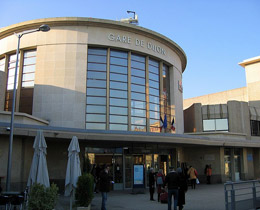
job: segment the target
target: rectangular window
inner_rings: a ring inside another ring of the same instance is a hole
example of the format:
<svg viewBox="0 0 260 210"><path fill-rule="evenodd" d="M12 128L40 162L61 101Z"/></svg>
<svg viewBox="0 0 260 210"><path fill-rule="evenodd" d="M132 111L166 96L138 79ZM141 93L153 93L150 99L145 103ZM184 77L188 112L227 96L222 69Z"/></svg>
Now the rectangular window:
<svg viewBox="0 0 260 210"><path fill-rule="evenodd" d="M143 56L135 54L131 54L131 117L131 130L134 131L146 131L146 87L145 89L146 79L145 68L146 60L145 56Z"/></svg>
<svg viewBox="0 0 260 210"><path fill-rule="evenodd" d="M16 88L18 88L18 84L21 84L20 91L20 95L16 97L20 97L19 104L19 112L27 113L28 114L32 114L33 103L34 83L35 78L36 58L36 50L30 50L28 51L24 51L23 56L23 65L21 69L21 81L19 81L20 75L19 61L18 59L17 79L16 84ZM10 111L12 104L12 99L14 82L15 72L16 58L16 54L12 55L10 55L9 58L7 88L6 98L5 109ZM20 56L19 54L19 58L20 60Z"/></svg>
<svg viewBox="0 0 260 210"><path fill-rule="evenodd" d="M88 58L87 81L87 87L86 94L87 92L86 109L86 129L99 129L103 130L106 129L106 88L107 82L106 84L107 73L106 75L107 67L107 49L97 48L88 48Z"/></svg>
<svg viewBox="0 0 260 210"><path fill-rule="evenodd" d="M0 61L0 71L3 71L4 73L5 69L5 58L1 58Z"/></svg>
<svg viewBox="0 0 260 210"><path fill-rule="evenodd" d="M208 120L203 120L203 131L207 132L208 131L228 131L228 119L210 119Z"/></svg>
<svg viewBox="0 0 260 210"><path fill-rule="evenodd" d="M111 50L110 53L110 70L109 68L110 74L110 102L109 125L109 129L112 130L128 130L128 106L127 102L128 94L128 53L123 51Z"/></svg>
<svg viewBox="0 0 260 210"><path fill-rule="evenodd" d="M260 136L260 121L252 120L250 121L251 127L251 135L254 136Z"/></svg>

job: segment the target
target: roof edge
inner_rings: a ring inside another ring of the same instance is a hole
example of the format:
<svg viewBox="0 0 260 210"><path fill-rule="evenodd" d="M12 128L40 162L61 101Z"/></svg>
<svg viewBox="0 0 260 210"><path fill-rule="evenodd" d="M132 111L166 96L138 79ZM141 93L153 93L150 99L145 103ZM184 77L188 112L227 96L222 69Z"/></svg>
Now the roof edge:
<svg viewBox="0 0 260 210"><path fill-rule="evenodd" d="M52 18L45 18L26 21L11 25L0 29L0 39L1 39L10 35L34 28L38 28L41 24L47 24L51 26L68 25L75 25L106 26L112 28L118 28L131 29L131 31L140 31L145 34L155 38L165 44L178 54L181 60L182 64L182 71L183 73L187 65L187 57L185 53L181 47L176 43L170 39L163 35L157 32L138 26L118 21L103 19L92 18L82 17L56 17Z"/></svg>

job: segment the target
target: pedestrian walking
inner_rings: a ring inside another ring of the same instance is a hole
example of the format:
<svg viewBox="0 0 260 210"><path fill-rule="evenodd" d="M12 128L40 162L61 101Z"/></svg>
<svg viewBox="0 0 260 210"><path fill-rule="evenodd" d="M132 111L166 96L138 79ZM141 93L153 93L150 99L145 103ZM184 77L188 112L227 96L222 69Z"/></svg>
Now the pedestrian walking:
<svg viewBox="0 0 260 210"><path fill-rule="evenodd" d="M184 205L185 205L185 193L187 192L188 188L188 183L187 176L185 174L184 170L181 168L177 168L177 170L176 170L179 176L179 185L178 200L178 204L179 210L182 210Z"/></svg>
<svg viewBox="0 0 260 210"><path fill-rule="evenodd" d="M158 198L158 202L160 202L160 196L162 192L163 184L165 180L165 176L164 176L162 168L161 170L160 168L156 176L156 182Z"/></svg>
<svg viewBox="0 0 260 210"><path fill-rule="evenodd" d="M111 176L109 174L109 169L110 169L108 165L105 165L103 170L100 174L100 191L102 195L102 201L101 210L106 210L107 195L110 190L110 183L113 183Z"/></svg>
<svg viewBox="0 0 260 210"><path fill-rule="evenodd" d="M155 188L155 178L154 169L152 168L150 168L149 177L149 185L150 199L151 201L155 201L153 197Z"/></svg>
<svg viewBox="0 0 260 210"><path fill-rule="evenodd" d="M196 169L191 166L190 167L188 171L188 174L190 178L192 189L195 189L196 187L196 181L198 173L197 173Z"/></svg>
<svg viewBox="0 0 260 210"><path fill-rule="evenodd" d="M211 182L212 170L211 165L208 165L206 172L207 180L207 184L211 184Z"/></svg>
<svg viewBox="0 0 260 210"><path fill-rule="evenodd" d="M167 175L165 179L165 181L164 186L168 188L168 210L171 210L172 202L172 197L174 197L174 210L177 210L178 201L178 197L179 181L179 177L178 173L174 170L174 167L170 167L170 171Z"/></svg>

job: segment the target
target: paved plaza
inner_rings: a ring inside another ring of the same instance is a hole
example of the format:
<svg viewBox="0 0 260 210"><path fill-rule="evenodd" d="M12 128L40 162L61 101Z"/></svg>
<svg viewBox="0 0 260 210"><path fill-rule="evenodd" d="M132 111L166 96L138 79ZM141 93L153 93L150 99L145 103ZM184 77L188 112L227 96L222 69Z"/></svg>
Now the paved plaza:
<svg viewBox="0 0 260 210"><path fill-rule="evenodd" d="M184 206L184 210L225 210L224 184L215 184L209 185L201 184L194 190L190 188L186 194L186 205ZM115 191L109 192L108 196L107 209L110 210L117 210L121 209L130 210L167 210L167 204L162 204L155 201L149 201L149 193L148 188L144 194L132 194L131 191ZM65 210L69 209L69 198L64 197L60 195L60 199L55 209L58 210ZM101 210L101 194L99 193L94 195L95 196L92 202L91 210ZM157 197L157 192L154 195L155 200Z"/></svg>

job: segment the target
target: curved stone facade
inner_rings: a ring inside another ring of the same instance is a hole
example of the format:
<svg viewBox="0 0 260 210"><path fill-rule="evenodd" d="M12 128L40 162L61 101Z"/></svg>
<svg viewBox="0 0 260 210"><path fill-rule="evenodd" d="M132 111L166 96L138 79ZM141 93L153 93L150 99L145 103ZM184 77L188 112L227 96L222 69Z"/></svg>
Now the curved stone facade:
<svg viewBox="0 0 260 210"><path fill-rule="evenodd" d="M145 131L151 131L150 124L156 125L158 129L160 123L158 118L167 114L169 133L172 119L175 118L176 130L177 133L183 133L183 113L182 92L179 86L182 80L182 74L186 66L186 56L182 49L174 42L158 33L136 26L115 21L87 18L50 18L24 22L4 28L0 29L0 59L6 59L6 63L8 63L9 56L14 54L17 46L17 39L13 34L37 28L42 24L47 24L51 27L50 31L46 33L38 32L24 35L21 39L20 51L22 56L29 50L36 50L36 61L35 65L32 110L30 114L41 119L49 121L51 126L78 128L82 129L86 128L86 105L87 83L88 61L88 48L100 48L108 50L109 52L114 50L128 53L127 59L128 63L127 83L128 85L127 94L128 104L126 130L131 130L131 100L131 73L131 55L135 54L142 56L146 59L145 76L145 96L147 104L145 111L146 125L143 126ZM156 101L157 105L155 114L149 112L149 87L149 59L158 62L158 88L154 90L159 91ZM163 64L168 68L168 92L164 91L163 82ZM109 77L110 76L109 55L107 55L108 61L107 66L107 101L109 101ZM107 124L109 124L109 102L105 106L107 106L106 115ZM167 106L163 104L163 90L167 96ZM149 124L150 115L155 115L155 119ZM109 125L106 125L105 129L110 130ZM23 78L22 72L19 78ZM18 107L16 110L22 112ZM23 99L19 100L22 104ZM6 70L8 73L8 66Z"/></svg>

